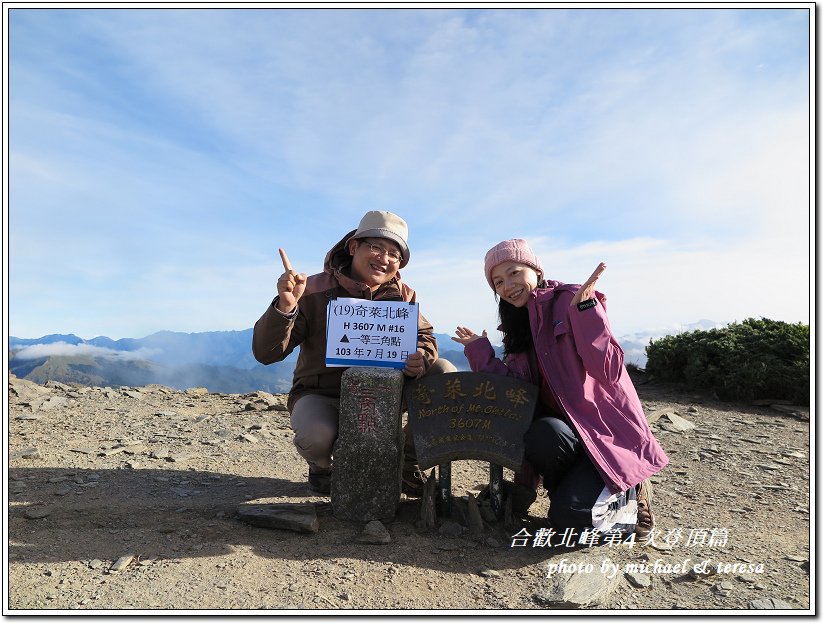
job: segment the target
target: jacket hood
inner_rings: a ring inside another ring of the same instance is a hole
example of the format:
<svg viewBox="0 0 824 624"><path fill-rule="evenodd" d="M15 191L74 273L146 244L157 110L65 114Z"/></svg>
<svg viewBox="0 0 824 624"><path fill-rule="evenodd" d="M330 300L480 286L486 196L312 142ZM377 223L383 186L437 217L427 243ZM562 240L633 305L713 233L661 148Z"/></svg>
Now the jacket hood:
<svg viewBox="0 0 824 624"><path fill-rule="evenodd" d="M345 268L348 270L351 265L351 257L348 252L346 244L349 239L354 234L356 230L352 230L336 243L327 253L324 260L324 271L327 272L339 271Z"/></svg>

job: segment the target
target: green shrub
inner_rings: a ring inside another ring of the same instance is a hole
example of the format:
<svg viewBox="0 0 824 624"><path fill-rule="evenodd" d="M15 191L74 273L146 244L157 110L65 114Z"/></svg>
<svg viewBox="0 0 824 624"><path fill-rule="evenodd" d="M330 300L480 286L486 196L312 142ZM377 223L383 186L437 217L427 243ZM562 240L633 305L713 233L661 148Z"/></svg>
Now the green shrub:
<svg viewBox="0 0 824 624"><path fill-rule="evenodd" d="M692 388L713 390L723 400L751 400L760 398L783 399L809 406L810 394L810 343L809 326L801 323L791 324L785 322L751 318L720 329L700 330L654 340L646 347L647 360L646 371L660 380L683 383Z"/></svg>

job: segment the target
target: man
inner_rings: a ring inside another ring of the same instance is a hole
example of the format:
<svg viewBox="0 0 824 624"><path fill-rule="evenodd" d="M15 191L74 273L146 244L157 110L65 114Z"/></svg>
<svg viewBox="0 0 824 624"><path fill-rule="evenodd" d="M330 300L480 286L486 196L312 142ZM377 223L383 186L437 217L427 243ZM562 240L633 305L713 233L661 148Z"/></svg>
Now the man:
<svg viewBox="0 0 824 624"><path fill-rule="evenodd" d="M284 249L279 250L285 271L277 281L278 294L255 325L252 348L255 358L264 365L282 360L299 345L300 350L288 403L297 450L309 465L309 486L315 492L329 494L333 444L337 438L341 378L344 368L325 366L327 303L336 297L415 302L416 292L401 281L399 270L408 264L410 253L407 242L408 226L402 218L387 211L370 211L363 216L357 229L346 234L326 255L323 272L310 276L294 271ZM419 314L417 350L407 358L403 372L410 379L427 374L457 371L449 361L439 359L432 325ZM411 434L407 427L406 436L403 491L409 494L419 494L420 485Z"/></svg>

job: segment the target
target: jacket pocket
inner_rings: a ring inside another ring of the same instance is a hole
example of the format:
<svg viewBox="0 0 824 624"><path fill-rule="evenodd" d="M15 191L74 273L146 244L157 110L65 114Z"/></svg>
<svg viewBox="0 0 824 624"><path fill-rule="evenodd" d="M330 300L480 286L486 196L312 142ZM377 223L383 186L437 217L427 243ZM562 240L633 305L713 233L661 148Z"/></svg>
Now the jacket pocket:
<svg viewBox="0 0 824 624"><path fill-rule="evenodd" d="M624 443L620 445L630 449L636 449L648 441L650 433L648 426L646 427L639 421L637 415L633 414L628 405L617 404L615 407L616 426L614 429L614 433L616 440L620 439Z"/></svg>
<svg viewBox="0 0 824 624"><path fill-rule="evenodd" d="M557 338L566 334L569 330L569 326L565 321L561 320L557 320L553 322L553 335Z"/></svg>

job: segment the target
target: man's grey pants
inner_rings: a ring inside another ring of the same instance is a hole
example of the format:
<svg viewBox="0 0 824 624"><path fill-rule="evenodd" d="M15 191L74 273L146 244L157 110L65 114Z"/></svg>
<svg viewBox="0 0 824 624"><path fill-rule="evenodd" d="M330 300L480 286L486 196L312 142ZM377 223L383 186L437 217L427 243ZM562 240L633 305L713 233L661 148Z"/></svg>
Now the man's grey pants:
<svg viewBox="0 0 824 624"><path fill-rule="evenodd" d="M338 434L338 423L340 403L340 398L311 394L307 394L296 401L290 416L291 426L295 433L294 443L299 453L308 463L312 471L325 471L332 467L332 449ZM447 360L438 358L427 371L425 376L444 373L457 372L456 367ZM407 459L414 456L414 449L411 432L407 425L404 429L406 443L404 452Z"/></svg>

